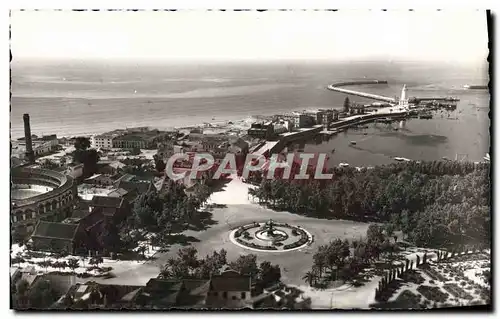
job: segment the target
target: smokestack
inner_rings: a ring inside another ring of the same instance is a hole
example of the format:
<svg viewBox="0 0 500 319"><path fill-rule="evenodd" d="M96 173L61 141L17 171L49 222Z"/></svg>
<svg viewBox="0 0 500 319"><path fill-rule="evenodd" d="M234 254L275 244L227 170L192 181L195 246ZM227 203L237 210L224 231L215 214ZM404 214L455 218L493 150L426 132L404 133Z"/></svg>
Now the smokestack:
<svg viewBox="0 0 500 319"><path fill-rule="evenodd" d="M30 119L29 114L25 114L23 115L24 125L25 136L26 150L26 157L29 163L33 163L35 162L35 158L33 150L31 135L30 123Z"/></svg>

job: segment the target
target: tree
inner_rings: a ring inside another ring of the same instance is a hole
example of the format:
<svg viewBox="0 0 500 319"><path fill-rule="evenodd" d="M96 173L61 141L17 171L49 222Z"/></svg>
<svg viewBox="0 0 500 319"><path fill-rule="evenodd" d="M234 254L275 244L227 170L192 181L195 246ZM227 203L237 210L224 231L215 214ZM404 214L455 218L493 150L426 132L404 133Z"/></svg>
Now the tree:
<svg viewBox="0 0 500 319"><path fill-rule="evenodd" d="M97 241L101 248L109 252L117 252L123 245L119 233L119 231L115 224L111 222L106 221L100 224L101 230L97 237Z"/></svg>
<svg viewBox="0 0 500 319"><path fill-rule="evenodd" d="M48 267L52 266L54 264L49 260L44 260L39 263L39 265L44 268L45 268L45 272L47 272Z"/></svg>
<svg viewBox="0 0 500 319"><path fill-rule="evenodd" d="M256 262L257 256L253 254L247 254L249 255L245 255L239 256L239 257L236 261L232 262L229 264L230 268L238 272L243 275L248 275L254 280L256 279L259 272L259 269Z"/></svg>
<svg viewBox="0 0 500 319"><path fill-rule="evenodd" d="M271 263L267 261L265 261L260 264L259 278L259 282L263 288L267 287L275 283L280 281L281 275L281 273L279 265L271 265Z"/></svg>
<svg viewBox="0 0 500 319"><path fill-rule="evenodd" d="M141 153L141 149L139 148L132 148L129 152L129 154L134 156L142 154Z"/></svg>
<svg viewBox="0 0 500 319"><path fill-rule="evenodd" d="M197 250L194 246L190 246L185 248L181 248L178 252L178 257L181 261L183 263L190 269L194 269L198 267L200 263L197 257Z"/></svg>
<svg viewBox="0 0 500 319"><path fill-rule="evenodd" d="M74 146L76 150L80 150L84 151L90 148L91 144L89 138L85 137L76 137L74 142Z"/></svg>
<svg viewBox="0 0 500 319"><path fill-rule="evenodd" d="M385 237L383 233L383 230L381 226L374 224L370 224L367 230L367 240L369 241L380 242L380 243L384 241Z"/></svg>
<svg viewBox="0 0 500 319"><path fill-rule="evenodd" d="M343 107L345 108L343 109L345 113L348 113L351 106L351 103L349 97L346 97L344 101Z"/></svg>
<svg viewBox="0 0 500 319"><path fill-rule="evenodd" d="M392 223L388 223L384 225L384 227L385 235L389 237L393 236L395 229L394 225Z"/></svg>
<svg viewBox="0 0 500 319"><path fill-rule="evenodd" d="M38 309L47 309L56 301L57 297L57 292L52 285L50 281L42 279L35 282L35 283L28 293L29 304L31 308Z"/></svg>
<svg viewBox="0 0 500 319"><path fill-rule="evenodd" d="M161 159L155 159L155 169L159 172L164 172L164 169L165 171L166 166L165 162Z"/></svg>
<svg viewBox="0 0 500 319"><path fill-rule="evenodd" d="M59 165L55 162L54 161L49 159L46 159L42 161L41 166L42 168L52 170L59 167Z"/></svg>
<svg viewBox="0 0 500 319"><path fill-rule="evenodd" d="M89 264L93 265L97 267L98 267L99 264L103 263L103 258L100 256L96 256L92 258L91 258L89 262Z"/></svg>
<svg viewBox="0 0 500 319"><path fill-rule="evenodd" d="M73 158L73 162L78 163L82 163L84 166L83 170L84 176L90 176L97 171L97 164L99 160L99 156L98 152L94 149L80 149L84 146L78 146L81 147L76 149L72 154Z"/></svg>
<svg viewBox="0 0 500 319"><path fill-rule="evenodd" d="M74 258L69 258L67 262L69 268L73 271L75 271L75 269L79 267L79 263L78 259Z"/></svg>
<svg viewBox="0 0 500 319"><path fill-rule="evenodd" d="M13 298L14 304L15 309L20 309L25 308L29 306L28 291L29 293L29 283L24 279L20 279L15 286L15 290L16 294Z"/></svg>

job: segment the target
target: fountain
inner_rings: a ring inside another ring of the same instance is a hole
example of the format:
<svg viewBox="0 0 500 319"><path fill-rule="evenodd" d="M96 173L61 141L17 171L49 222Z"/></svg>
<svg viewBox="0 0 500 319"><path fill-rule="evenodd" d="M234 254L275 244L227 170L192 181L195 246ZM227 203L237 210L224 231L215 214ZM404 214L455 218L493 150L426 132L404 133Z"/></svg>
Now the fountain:
<svg viewBox="0 0 500 319"><path fill-rule="evenodd" d="M286 232L276 229L276 225L272 219L271 219L263 225L262 226L260 230L256 232L256 236L257 238L262 240L269 241L283 240L287 238L288 237L286 233Z"/></svg>
<svg viewBox="0 0 500 319"><path fill-rule="evenodd" d="M303 248L309 243L312 234L310 234L299 226L277 223L271 219L267 221L258 223L254 222L250 224L244 225L232 231L230 235L230 238L232 242L241 247L253 250L262 251L266 251L283 252Z"/></svg>

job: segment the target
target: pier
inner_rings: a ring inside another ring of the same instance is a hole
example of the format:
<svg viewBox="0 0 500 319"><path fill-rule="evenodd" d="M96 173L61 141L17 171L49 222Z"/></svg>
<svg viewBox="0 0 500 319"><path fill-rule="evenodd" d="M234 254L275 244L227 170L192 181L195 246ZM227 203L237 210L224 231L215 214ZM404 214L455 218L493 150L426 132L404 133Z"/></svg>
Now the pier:
<svg viewBox="0 0 500 319"><path fill-rule="evenodd" d="M351 90L345 89L335 86L335 84L332 84L327 87L329 90L347 94L357 96L363 97L375 100L391 103L397 103L396 99L379 95L362 92Z"/></svg>
<svg viewBox="0 0 500 319"><path fill-rule="evenodd" d="M386 84L389 82L382 80L372 80L370 81L356 81L340 82L331 84L327 87L329 90L347 94L371 99L390 103L395 104L399 102L397 99L389 97L368 93L340 88L343 86L359 85L374 84ZM408 103L417 104L421 102L437 102L452 103L460 101L460 99L455 97L412 97L408 99Z"/></svg>

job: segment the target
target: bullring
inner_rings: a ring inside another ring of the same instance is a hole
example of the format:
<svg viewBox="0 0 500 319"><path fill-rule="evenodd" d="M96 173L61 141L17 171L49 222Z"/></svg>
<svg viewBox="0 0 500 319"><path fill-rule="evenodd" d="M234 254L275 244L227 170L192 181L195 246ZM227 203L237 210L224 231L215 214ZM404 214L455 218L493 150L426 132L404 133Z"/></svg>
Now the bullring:
<svg viewBox="0 0 500 319"><path fill-rule="evenodd" d="M60 221L68 217L74 207L77 197L77 191L76 184L72 177L59 172L45 169L22 167L16 167L11 170L11 229L20 235L27 235L31 233L38 220L53 221ZM23 196L12 196L12 193L19 190L26 190Z"/></svg>

